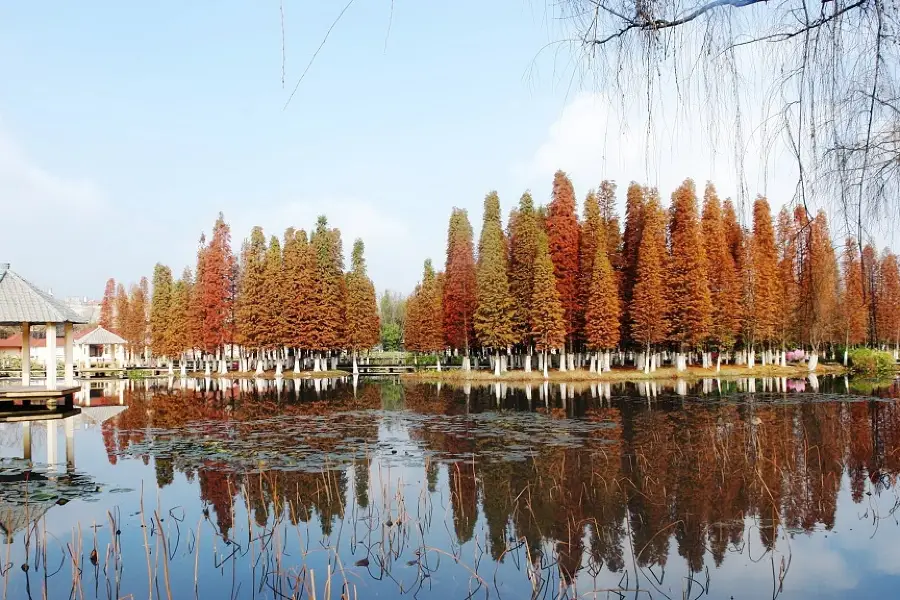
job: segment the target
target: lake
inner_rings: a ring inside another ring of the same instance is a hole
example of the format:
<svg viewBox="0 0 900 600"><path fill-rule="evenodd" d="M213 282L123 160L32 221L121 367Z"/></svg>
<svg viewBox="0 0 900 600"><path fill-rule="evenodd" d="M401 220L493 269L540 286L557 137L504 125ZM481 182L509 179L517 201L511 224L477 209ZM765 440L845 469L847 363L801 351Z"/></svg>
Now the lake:
<svg viewBox="0 0 900 600"><path fill-rule="evenodd" d="M66 422L33 422L29 429L33 464L23 460L26 427L20 423L0 423L0 557L3 599L42 598L427 598L893 598L900 587L900 487L900 385L821 377L814 381L781 379L534 386L455 386L379 380L252 381L156 380L85 384L81 414Z"/></svg>

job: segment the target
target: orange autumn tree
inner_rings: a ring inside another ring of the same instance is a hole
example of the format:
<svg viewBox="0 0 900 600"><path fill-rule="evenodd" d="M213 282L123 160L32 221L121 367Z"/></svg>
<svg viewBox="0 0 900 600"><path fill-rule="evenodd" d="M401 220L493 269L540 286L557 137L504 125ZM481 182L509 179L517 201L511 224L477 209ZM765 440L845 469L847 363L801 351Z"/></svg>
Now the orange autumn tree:
<svg viewBox="0 0 900 600"><path fill-rule="evenodd" d="M841 318L845 344L844 359L845 367L847 362L847 347L854 345L862 344L866 341L867 325L867 309L864 297L862 274L856 241L851 238L847 238L841 264L844 283L841 298Z"/></svg>
<svg viewBox="0 0 900 600"><path fill-rule="evenodd" d="M537 351L541 353L540 361L544 376L548 377L549 361L548 352L561 347L565 340L565 331L564 312L554 274L554 268L549 252L547 236L543 231L538 231L536 238L536 254L534 264L534 279L532 287L531 312L529 320L531 324L531 331Z"/></svg>
<svg viewBox="0 0 900 600"><path fill-rule="evenodd" d="M618 345L620 337L620 321L621 311L616 278L611 265L606 247L606 236L599 236L596 241L592 266L592 277L586 302L585 321L585 339L590 348L597 351L606 351L602 357L591 356L590 371L609 371L611 367L609 351Z"/></svg>
<svg viewBox="0 0 900 600"><path fill-rule="evenodd" d="M538 237L541 229L531 194L526 191L520 199L515 218L510 225L510 247L509 280L510 293L513 299L514 320L513 324L517 343L526 345L526 353L530 355L531 341L531 306L533 295L535 261L537 253ZM530 370L531 363L529 355L525 362L525 370Z"/></svg>
<svg viewBox="0 0 900 600"><path fill-rule="evenodd" d="M118 283L116 288L115 303L115 307L112 331L124 338L126 337L127 324L129 319L129 299L124 286L122 283Z"/></svg>
<svg viewBox="0 0 900 600"><path fill-rule="evenodd" d="M479 255L476 270L477 296L477 306L474 315L474 324L475 332L482 346L494 353L494 374L499 375L502 369L500 353L505 350L515 342L512 319L513 315L513 302L509 289L506 260L507 262L506 246L500 216L499 196L493 190L485 197L483 222L479 244Z"/></svg>
<svg viewBox="0 0 900 600"><path fill-rule="evenodd" d="M443 311L440 302L440 294L438 277L434 270L431 259L424 261L422 279L407 302L404 343L407 350L425 353L436 353L443 349L442 315Z"/></svg>
<svg viewBox="0 0 900 600"><path fill-rule="evenodd" d="M295 349L295 359L294 368L295 372L300 370L301 353L305 350L309 351L316 314L314 299L315 258L306 231L301 229L286 241L283 253L286 298L284 308L287 326L285 343Z"/></svg>
<svg viewBox="0 0 900 600"><path fill-rule="evenodd" d="M462 367L467 371L470 366L469 352L470 346L474 341L474 316L476 297L476 278L473 242L473 232L467 213L464 209L453 208L448 228L447 249L442 307L442 319L443 335L448 346L464 352Z"/></svg>
<svg viewBox="0 0 900 600"><path fill-rule="evenodd" d="M189 268L185 268L180 279L174 282L172 289L170 315L171 345L173 354L179 354L179 359L184 366L184 353L191 345L189 333L189 321L190 301L193 282L192 274ZM186 373L183 367L181 372Z"/></svg>
<svg viewBox="0 0 900 600"><path fill-rule="evenodd" d="M766 344L774 340L778 309L778 254L775 242L775 236L769 204L766 198L758 196L753 205L753 234L750 241L750 257L751 279L749 301L746 315L748 320L749 348L752 356L756 342ZM763 359L765 365L765 353Z"/></svg>
<svg viewBox="0 0 900 600"><path fill-rule="evenodd" d="M262 227L256 226L251 229L250 237L242 244L235 311L236 321L236 337L243 350L252 349L257 351L263 347L263 325L266 318L266 277L265 273L267 248L265 236ZM257 369L260 373L263 367L259 356L257 356ZM244 368L249 370L249 365L245 364Z"/></svg>
<svg viewBox="0 0 900 600"><path fill-rule="evenodd" d="M898 263L897 255L885 249L879 264L880 278L877 294L878 318L880 337L879 341L887 346L893 344L896 350L900 349L900 269Z"/></svg>
<svg viewBox="0 0 900 600"><path fill-rule="evenodd" d="M590 190L585 198L583 208L583 219L580 225L579 246L578 303L577 326L579 337L586 340L585 324L587 308L593 280L593 267L598 244L602 244L605 252L605 246L606 230L601 217L600 206L597 195L594 190Z"/></svg>
<svg viewBox="0 0 900 600"><path fill-rule="evenodd" d="M345 306L344 265L341 239L339 229L329 228L326 216L320 216L310 241L315 263L315 272L312 304L315 308L315 315L310 332L310 349L319 353L327 353L341 347L344 339ZM314 359L314 370L327 370L327 360L324 368L320 365L321 357L317 355Z"/></svg>
<svg viewBox="0 0 900 600"><path fill-rule="evenodd" d="M597 194L598 203L600 208L600 215L605 235L605 245L608 258L615 272L621 269L621 258L620 248L622 244L622 235L618 216L616 210L616 194L617 186L614 181L604 180L600 184Z"/></svg>
<svg viewBox="0 0 900 600"><path fill-rule="evenodd" d="M577 328L577 319L579 312L578 283L579 259L579 228L574 191L571 181L564 171L558 170L554 176L551 196L546 223L550 256L554 266L554 272L561 301L563 305L567 336L569 340L570 350Z"/></svg>
<svg viewBox="0 0 900 600"><path fill-rule="evenodd" d="M649 372L655 365L655 359L652 355L653 346L665 341L668 331L668 323L667 319L668 307L664 274L666 270L666 238L665 215L659 201L658 192L654 189L649 191L647 202L643 209L643 223L641 241L638 254L637 273L630 310L632 322L632 334L634 341L643 347L645 354L644 371Z"/></svg>
<svg viewBox="0 0 900 600"><path fill-rule="evenodd" d="M362 239L355 239L351 257L351 271L347 273L346 278L347 299L346 310L347 325L346 344L353 354L353 363L354 373L358 373L357 360L357 354L361 351L370 349L378 343L380 329L377 303L374 285L367 275L364 254L364 245Z"/></svg>
<svg viewBox="0 0 900 600"><path fill-rule="evenodd" d="M799 282L797 278L799 256L798 241L800 224L790 214L786 206L779 211L777 220L776 239L778 256L776 284L777 288L776 298L777 304L775 323L775 337L781 347L782 352L786 350L789 343L793 341L794 337L793 327L796 320L796 315L799 290Z"/></svg>
<svg viewBox="0 0 900 600"><path fill-rule="evenodd" d="M210 355L223 355L225 345L232 342L233 332L234 268L234 259L230 245L230 228L225 222L221 212L214 225L210 242L203 252L203 268L199 270L195 284L195 290L197 301L202 313L200 336L199 340L201 349Z"/></svg>
<svg viewBox="0 0 900 600"><path fill-rule="evenodd" d="M685 349L696 350L706 341L711 325L712 308L707 273L706 255L698 215L696 190L694 182L688 178L673 194L670 215L669 232L671 243L671 253L667 264L668 296L669 311L668 316L670 338L678 345L677 370L683 370L686 366L682 353Z"/></svg>
<svg viewBox="0 0 900 600"><path fill-rule="evenodd" d="M720 366L722 352L732 349L740 330L742 290L739 278L735 267L733 254L729 247L721 206L714 186L709 182L705 188L702 218L703 239L707 257L708 278L712 308L710 332L710 340L718 346L717 371Z"/></svg>
<svg viewBox="0 0 900 600"><path fill-rule="evenodd" d="M272 235L270 239L263 262L262 309L258 326L258 342L263 349L267 351L270 359L274 358L276 362L276 370L280 371L282 367L282 353L287 325L284 315L283 306L287 299L285 294L283 260L281 245L277 236Z"/></svg>
<svg viewBox="0 0 900 600"><path fill-rule="evenodd" d="M172 289L173 283L171 269L167 266L157 263L154 268L153 283L153 293L150 306L150 343L151 351L157 356L167 356L171 358L177 350L173 350L171 340L172 335L171 328L171 319Z"/></svg>
<svg viewBox="0 0 900 600"><path fill-rule="evenodd" d="M634 285L637 278L637 268L640 245L643 233L643 214L646 201L647 189L632 181L627 190L625 221L622 244L621 265L621 280L620 291L621 305L625 313L622 323L622 335L625 340L634 341L630 331L632 319L630 313Z"/></svg>
<svg viewBox="0 0 900 600"><path fill-rule="evenodd" d="M838 301L839 276L837 262L828 227L825 214L821 209L802 235L801 248L799 299L799 329L804 335L803 341L811 347L810 369L814 370L818 360L818 352L821 346L831 338L839 310Z"/></svg>
<svg viewBox="0 0 900 600"><path fill-rule="evenodd" d="M114 321L116 292L116 284L115 279L109 278L106 283L100 309L99 323L101 327L111 331L115 329Z"/></svg>

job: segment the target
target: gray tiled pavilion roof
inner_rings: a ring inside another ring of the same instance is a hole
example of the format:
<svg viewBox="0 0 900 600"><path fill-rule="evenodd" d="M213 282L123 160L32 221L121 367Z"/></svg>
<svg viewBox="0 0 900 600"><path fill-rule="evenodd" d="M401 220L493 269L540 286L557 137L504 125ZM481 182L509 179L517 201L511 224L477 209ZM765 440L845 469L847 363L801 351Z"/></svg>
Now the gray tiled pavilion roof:
<svg viewBox="0 0 900 600"><path fill-rule="evenodd" d="M29 282L10 269L8 263L0 263L0 325L15 325L27 322L39 324L52 323L87 323L85 319L51 296Z"/></svg>
<svg viewBox="0 0 900 600"><path fill-rule="evenodd" d="M127 344L126 340L100 326L98 326L83 334L75 338L75 345L98 345Z"/></svg>

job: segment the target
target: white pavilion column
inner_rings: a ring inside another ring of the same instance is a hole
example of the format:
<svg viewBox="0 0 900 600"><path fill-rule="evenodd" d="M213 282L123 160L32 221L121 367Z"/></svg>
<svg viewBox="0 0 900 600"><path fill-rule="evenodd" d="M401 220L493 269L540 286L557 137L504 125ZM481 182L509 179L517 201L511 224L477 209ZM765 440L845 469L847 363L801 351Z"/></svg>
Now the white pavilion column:
<svg viewBox="0 0 900 600"><path fill-rule="evenodd" d="M46 323L46 360L47 390L56 390L56 329L54 323Z"/></svg>
<svg viewBox="0 0 900 600"><path fill-rule="evenodd" d="M68 468L74 468L75 464L74 424L74 417L69 417L64 420L64 425L66 444L66 463Z"/></svg>
<svg viewBox="0 0 900 600"><path fill-rule="evenodd" d="M65 363L65 383L70 386L74 384L74 366L73 345L74 339L72 323L68 322L64 324L65 338L64 365Z"/></svg>
<svg viewBox="0 0 900 600"><path fill-rule="evenodd" d="M22 375L22 385L26 386L30 385L30 323L22 323L22 359L21 363Z"/></svg>
<svg viewBox="0 0 900 600"><path fill-rule="evenodd" d="M22 423L23 427L23 459L29 461L31 460L32 456L31 427L31 421L26 421Z"/></svg>
<svg viewBox="0 0 900 600"><path fill-rule="evenodd" d="M51 419L45 421L47 432L47 441L46 445L47 455L47 464L52 465L57 464L57 420Z"/></svg>

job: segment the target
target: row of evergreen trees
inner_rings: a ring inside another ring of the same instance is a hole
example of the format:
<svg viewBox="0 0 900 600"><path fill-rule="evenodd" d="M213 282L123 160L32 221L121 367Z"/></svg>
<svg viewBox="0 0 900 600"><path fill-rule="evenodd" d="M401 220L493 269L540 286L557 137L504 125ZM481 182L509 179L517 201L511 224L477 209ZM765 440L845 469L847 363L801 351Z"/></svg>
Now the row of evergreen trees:
<svg viewBox="0 0 900 600"><path fill-rule="evenodd" d="M422 352L460 351L467 357L474 346L497 354L495 369L501 371L508 360L500 353L525 353L524 368L530 371L532 347L543 354L559 350L562 369L574 367L574 351L604 352L591 358L591 368L609 369L609 350L626 347L646 353L642 365L649 369L656 349L667 348L677 353L677 367L685 368L683 352L701 352L706 366L709 350L728 352L740 347L751 367L757 351L765 348L764 359L784 361L784 349L801 345L817 353L825 344L900 344L900 280L897 257L887 249L879 256L870 244L860 252L857 240L847 239L838 262L824 211L812 216L802 207L781 210L774 223L767 200L759 196L753 204L752 227L742 228L732 201L721 202L712 183L706 185L701 211L694 182L688 179L673 193L668 211L663 207L658 190L631 183L627 191L624 231L615 212L616 184L606 181L586 196L581 220L577 214L573 184L563 171L555 173L550 205L537 207L527 191L511 213L504 233L496 191L486 195L481 235L475 252L472 229L465 210L454 208L450 217L445 269L436 273L430 260L426 260L423 277L408 301L405 335L406 349ZM548 361L543 355L538 364L546 370Z"/></svg>
<svg viewBox="0 0 900 600"><path fill-rule="evenodd" d="M275 235L267 243L262 227L254 227L238 258L231 252L230 229L220 213L208 243L202 235L195 270L185 269L180 279L174 281L171 268L158 263L154 269L152 297L145 277L128 295L113 279L108 280L101 309L101 325L124 335L134 356L149 348L155 356L174 358L189 352L205 357L222 358L237 345L243 369L248 370L251 358L257 359L257 371L272 361L280 371L286 359L293 359L296 369L309 359L315 371L326 368L325 355L347 349L354 355L379 343L379 325L375 289L366 272L363 240L356 239L353 247L350 270L345 274L343 248L339 229L329 227L325 216L320 217L311 233L288 227L281 242Z"/></svg>

